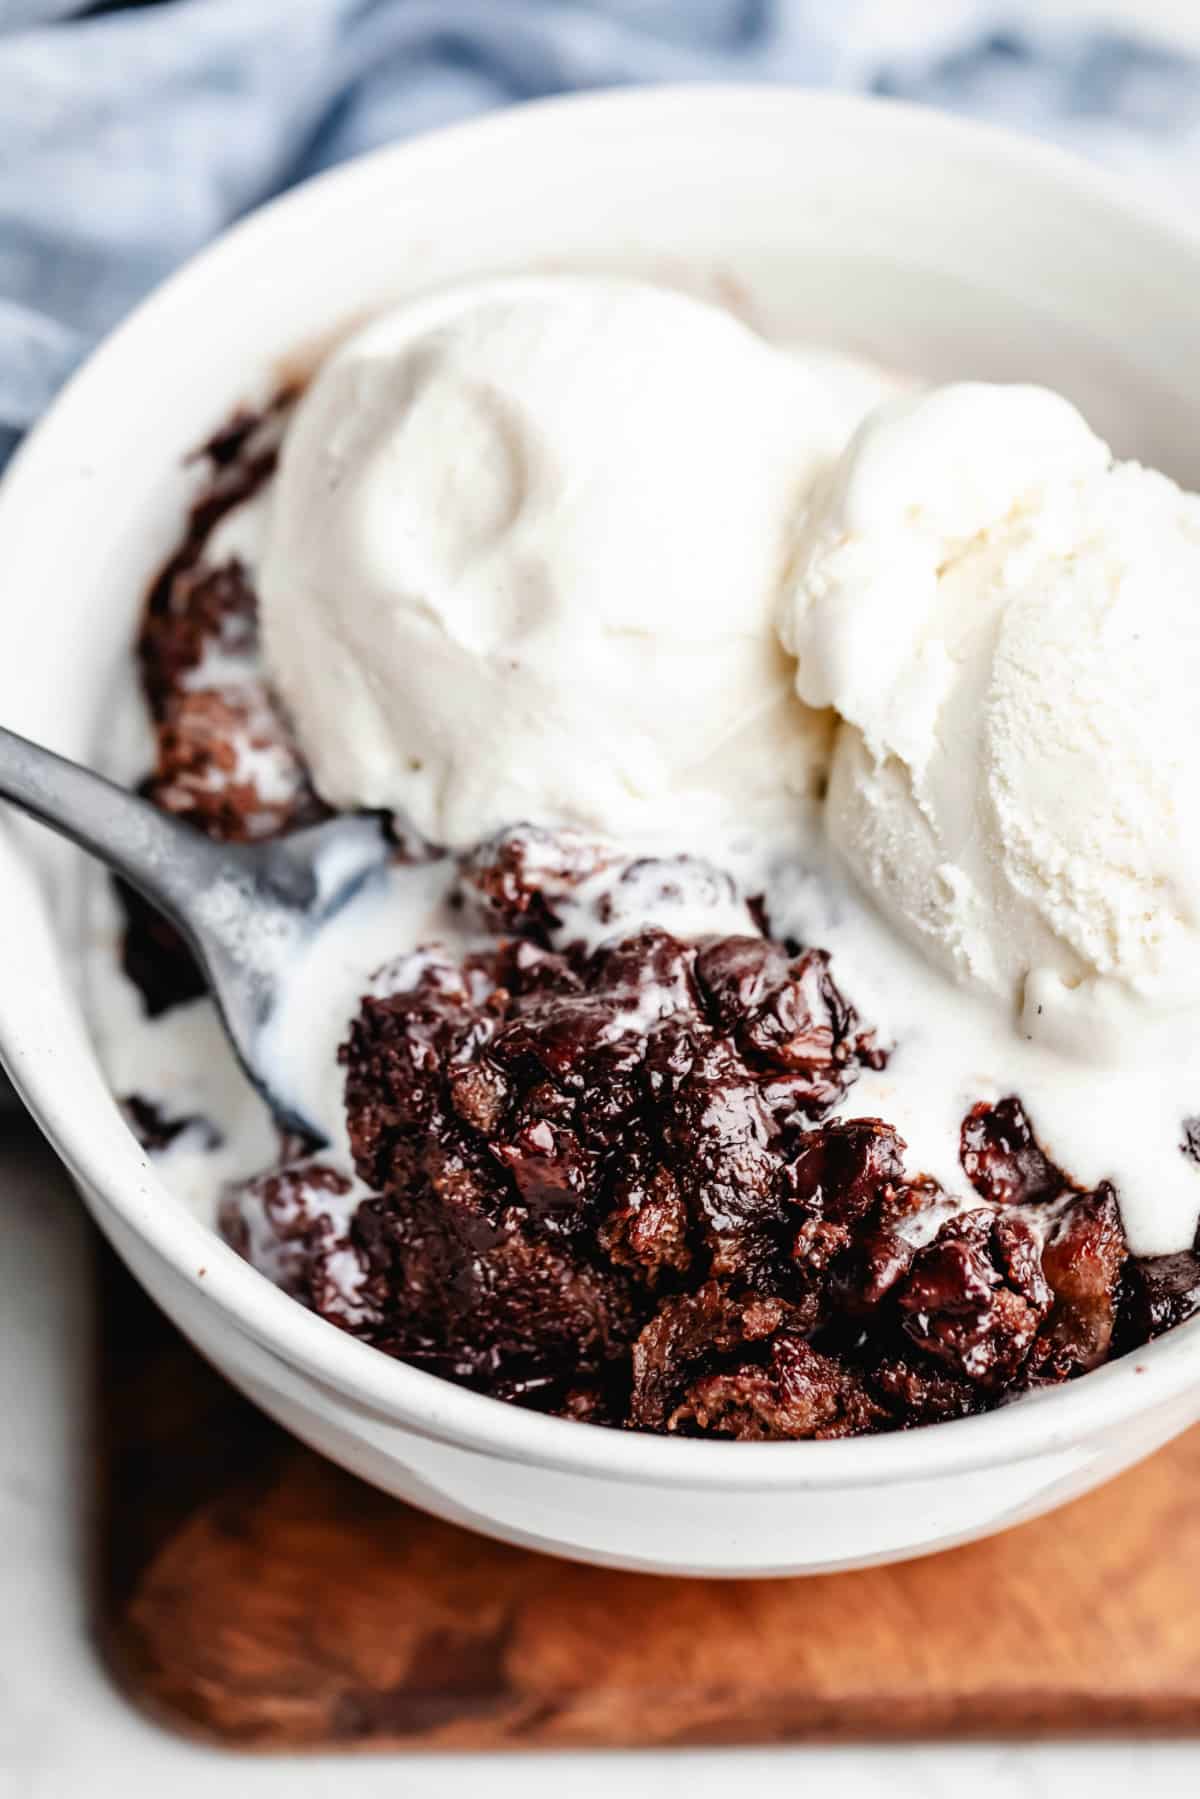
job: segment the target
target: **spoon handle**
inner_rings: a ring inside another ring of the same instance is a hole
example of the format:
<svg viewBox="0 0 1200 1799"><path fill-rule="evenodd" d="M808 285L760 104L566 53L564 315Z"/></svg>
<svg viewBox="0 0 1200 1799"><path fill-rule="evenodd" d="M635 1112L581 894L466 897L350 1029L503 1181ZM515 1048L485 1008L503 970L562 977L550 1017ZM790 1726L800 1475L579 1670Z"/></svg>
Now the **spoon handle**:
<svg viewBox="0 0 1200 1799"><path fill-rule="evenodd" d="M188 915L198 894L228 875L231 857L228 847L216 844L147 801L101 776L0 726L0 796L16 803L21 809L105 862L190 935L194 934Z"/></svg>
<svg viewBox="0 0 1200 1799"><path fill-rule="evenodd" d="M257 1036L275 1001L280 974L307 925L303 909L316 885L302 854L287 845L254 846L213 842L189 825L99 775L0 727L0 796L97 857L136 888L180 930L201 963L234 1048L247 1073L283 1120L308 1126L269 1090L257 1061Z"/></svg>
<svg viewBox="0 0 1200 1799"><path fill-rule="evenodd" d="M279 1092L263 1063L264 1031L296 969L300 950L369 877L391 860L392 846L383 816L365 814L332 820L278 840L259 843L219 843L99 775L0 727L0 796L99 858L177 925L199 959L234 1048L246 1072L283 1124L320 1140L320 1131Z"/></svg>

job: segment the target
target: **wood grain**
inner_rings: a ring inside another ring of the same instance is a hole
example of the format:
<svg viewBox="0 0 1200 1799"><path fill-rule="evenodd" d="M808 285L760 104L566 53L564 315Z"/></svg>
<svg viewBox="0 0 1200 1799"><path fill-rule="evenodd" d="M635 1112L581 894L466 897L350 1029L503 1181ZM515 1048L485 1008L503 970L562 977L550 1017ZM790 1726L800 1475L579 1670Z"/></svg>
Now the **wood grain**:
<svg viewBox="0 0 1200 1799"><path fill-rule="evenodd" d="M134 1699L174 1726L226 1743L267 1748L655 1745L940 1735L1195 1731L1200 1719L1200 1431L1068 1510L985 1543L902 1566L800 1581L696 1582L592 1570L493 1543L400 1506L312 1455L261 1418L194 1355L105 1254L99 1387L101 1442L100 1637L113 1670Z"/></svg>

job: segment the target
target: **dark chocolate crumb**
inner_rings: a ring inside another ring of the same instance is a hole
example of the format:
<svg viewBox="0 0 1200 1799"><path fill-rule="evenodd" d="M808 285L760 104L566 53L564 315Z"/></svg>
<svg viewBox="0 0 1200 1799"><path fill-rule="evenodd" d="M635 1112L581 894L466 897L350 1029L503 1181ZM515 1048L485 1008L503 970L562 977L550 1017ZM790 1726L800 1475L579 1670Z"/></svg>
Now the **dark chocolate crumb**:
<svg viewBox="0 0 1200 1799"><path fill-rule="evenodd" d="M155 1155L167 1149L185 1133L195 1132L197 1149L210 1151L220 1147L223 1142L223 1134L213 1121L195 1114L183 1116L168 1116L157 1102L143 1095L134 1094L124 1097L121 1105L131 1128L146 1151Z"/></svg>

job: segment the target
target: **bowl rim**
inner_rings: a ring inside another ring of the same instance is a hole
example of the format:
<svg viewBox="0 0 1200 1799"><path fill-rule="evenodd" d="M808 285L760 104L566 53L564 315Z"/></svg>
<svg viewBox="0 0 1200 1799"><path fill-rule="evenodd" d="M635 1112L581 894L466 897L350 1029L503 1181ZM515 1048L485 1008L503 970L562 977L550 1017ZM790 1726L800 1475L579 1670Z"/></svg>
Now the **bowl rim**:
<svg viewBox="0 0 1200 1799"><path fill-rule="evenodd" d="M6 994L0 994L0 1054L29 1109L78 1182L95 1193L169 1268L262 1349L371 1419L494 1458L621 1482L734 1491L878 1486L987 1469L1074 1447L1177 1395L1199 1376L1200 1317L1084 1378L977 1417L876 1437L760 1444L714 1442L618 1432L528 1412L389 1358L308 1311L277 1289L178 1203L129 1134L129 1154L110 1159L93 1150L59 1090L53 1058L30 1053ZM793 122L799 109L842 130L936 143L1039 178L1066 201L1076 194L1108 209L1116 226L1152 232L1200 258L1200 223L1057 147L1000 128L889 98L848 95L783 85L685 83L556 96L493 112L370 152L304 182L240 220L173 273L92 352L24 442L0 485L0 544L21 529L21 515L60 467L75 425L111 368L126 361L149 328L161 328L192 293L232 269L247 249L300 216L404 170L406 178L470 145L475 152L519 136L556 136L597 119L611 126L724 115L762 129L774 116Z"/></svg>

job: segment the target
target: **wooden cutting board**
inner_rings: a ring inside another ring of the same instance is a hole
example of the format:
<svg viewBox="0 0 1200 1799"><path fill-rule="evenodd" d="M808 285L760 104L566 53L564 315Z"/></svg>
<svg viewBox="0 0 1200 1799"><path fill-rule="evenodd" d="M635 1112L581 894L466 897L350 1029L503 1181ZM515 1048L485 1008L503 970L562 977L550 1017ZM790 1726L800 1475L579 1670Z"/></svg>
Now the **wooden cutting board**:
<svg viewBox="0 0 1200 1799"><path fill-rule="evenodd" d="M896 1567L805 1580L732 1583L665 1579L584 1568L490 1542L389 1500L300 1447L243 1402L178 1337L106 1253L102 1254L100 1639L128 1694L169 1724L229 1744L273 1749L727 1744L812 1739L1194 1730L1200 1725L1200 1431L1067 1510L985 1543Z"/></svg>

